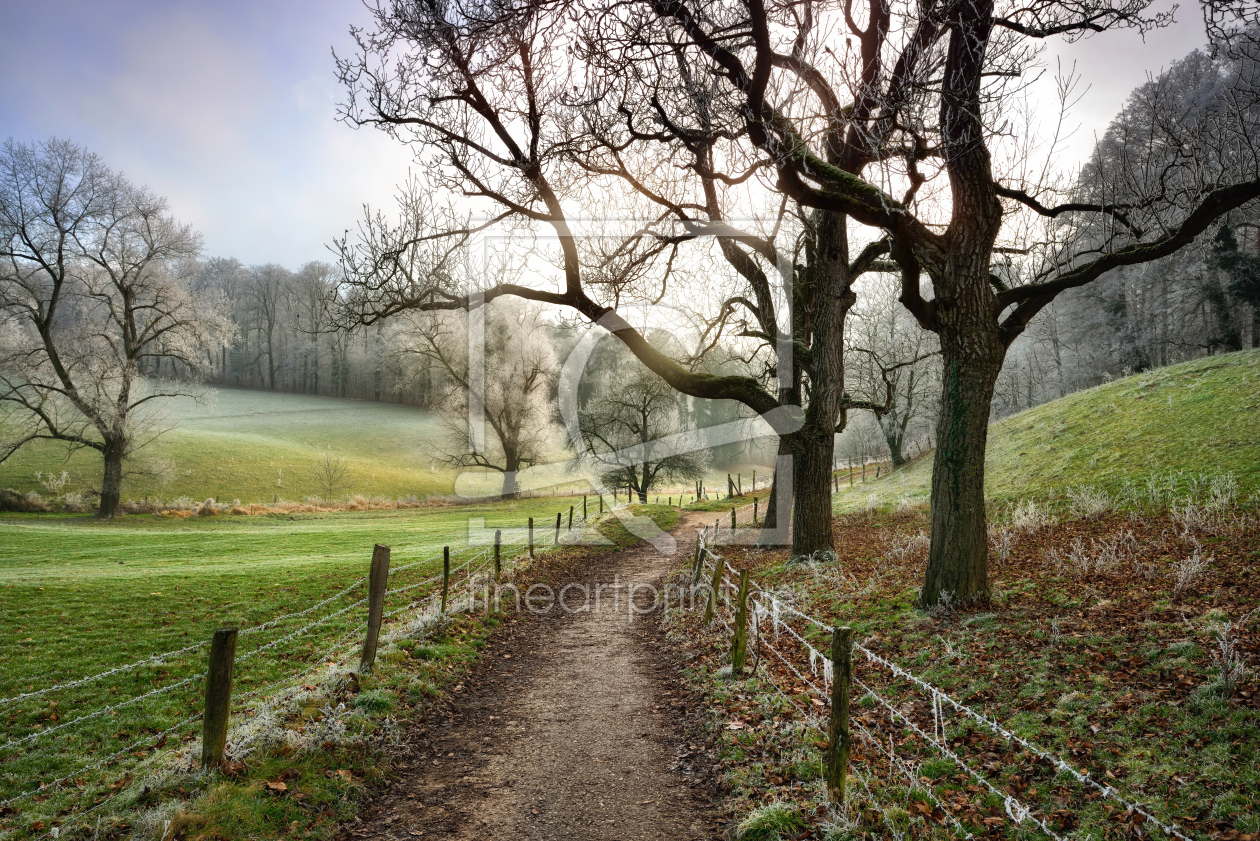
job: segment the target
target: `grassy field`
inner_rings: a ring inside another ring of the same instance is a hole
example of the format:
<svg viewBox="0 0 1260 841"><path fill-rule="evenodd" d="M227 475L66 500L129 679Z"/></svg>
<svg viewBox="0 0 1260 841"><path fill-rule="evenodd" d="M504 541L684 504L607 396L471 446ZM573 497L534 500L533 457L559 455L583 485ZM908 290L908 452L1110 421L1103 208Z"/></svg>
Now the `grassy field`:
<svg viewBox="0 0 1260 841"><path fill-rule="evenodd" d="M1080 392L996 422L990 428L986 467L986 491L990 500L1001 503L1026 498L1061 498L1069 488L1089 486L1117 495L1149 481L1170 481L1175 487L1166 490L1185 491L1197 476L1234 475L1244 495L1260 491L1260 365L1260 351L1253 350L1201 359L1129 377ZM864 506L873 492L882 504L904 499L925 503L929 494L932 460L929 455L885 478L849 489L842 485L839 501L841 511Z"/></svg>
<svg viewBox="0 0 1260 841"><path fill-rule="evenodd" d="M392 498L452 493L454 474L437 458L443 431L434 415L411 406L238 389L209 389L210 399L203 406L186 397L169 401L164 424L170 430L142 452L124 486L124 498L160 497L166 499L188 496L199 501L211 496L224 501L264 502L277 497L297 500L320 493L315 474L316 463L328 448L346 461L347 475L342 494L382 495ZM80 451L67 457L65 447L54 442L39 442L24 449L0 467L0 486L23 491L45 492L35 478L35 472L72 474L67 492L100 486L100 459L96 451ZM161 475L145 473L159 467Z"/></svg>
<svg viewBox="0 0 1260 841"><path fill-rule="evenodd" d="M333 599L317 612L285 620L239 641L237 691L255 691L307 665L319 666L325 649L360 626L367 608L353 604L366 595L362 587L337 595L366 574L374 543L390 545L393 569L416 564L391 576L391 593L440 573L442 545L451 545L454 567L485 548L468 544L489 540L499 527L509 548L524 543L527 517L537 518L536 545L551 545L556 514L574 502L580 519L581 498L526 500L488 505L340 513L174 519L137 515L102 523L82 515L0 515L0 700L12 698L208 640L214 629L231 625L250 630L279 615L301 611L322 600ZM141 667L98 682L0 705L0 801L40 783L48 783L139 740L141 755L152 750L166 728L197 711L206 651L202 648L162 663ZM403 607L415 596L435 592L436 583L388 599L387 611ZM107 707L156 688L165 690L152 699L109 713ZM347 611L293 639L285 638L308 622L343 609ZM84 714L93 717L62 732L50 732Z"/></svg>
<svg viewBox="0 0 1260 841"><path fill-rule="evenodd" d="M211 496L221 502L268 503L278 498L296 501L323 494L316 477L317 465L329 449L346 463L347 473L338 498L359 494L393 499L453 494L456 472L441 462L446 436L438 416L412 406L231 388L207 389L208 398L202 405L189 398L173 399L165 406L162 427L168 430L137 456L124 483L124 499L158 498L168 500L184 497L199 502ZM64 471L71 475L64 493L99 488L101 465L99 454L89 449L72 452L58 442L35 442L0 465L0 487L49 495L35 473L59 475ZM711 492L726 493L725 468L715 466L707 480ZM759 484L764 485L769 472L764 466L736 465L748 485L753 468L759 470ZM679 494L682 487L662 491L662 496Z"/></svg>

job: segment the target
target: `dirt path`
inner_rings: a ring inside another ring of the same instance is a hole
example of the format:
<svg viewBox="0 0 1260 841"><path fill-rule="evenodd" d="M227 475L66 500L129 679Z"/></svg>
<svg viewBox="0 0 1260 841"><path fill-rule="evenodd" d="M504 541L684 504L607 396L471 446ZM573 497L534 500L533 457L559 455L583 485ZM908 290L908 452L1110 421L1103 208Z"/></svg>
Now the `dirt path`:
<svg viewBox="0 0 1260 841"><path fill-rule="evenodd" d="M417 735L401 768L401 776L347 832L353 838L380 839L437 838L462 839L711 839L719 835L703 786L684 767L695 746L686 746L679 715L690 704L658 646L659 628L654 615L642 615L652 598L641 586L633 616L627 596L639 585L653 585L669 570L672 560L643 545L593 560L573 581L590 587L589 611L565 614L561 611L515 623L487 649L486 661L466 692L458 693L452 717ZM674 530L682 553L689 549L698 515ZM584 602L582 590L570 586L566 602L575 607Z"/></svg>

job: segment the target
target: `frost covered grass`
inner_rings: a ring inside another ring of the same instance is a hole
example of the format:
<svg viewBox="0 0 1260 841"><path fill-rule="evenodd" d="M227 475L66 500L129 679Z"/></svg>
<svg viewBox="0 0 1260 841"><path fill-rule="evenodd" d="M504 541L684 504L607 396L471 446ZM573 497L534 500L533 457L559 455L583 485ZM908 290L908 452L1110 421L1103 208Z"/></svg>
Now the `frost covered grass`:
<svg viewBox="0 0 1260 841"><path fill-rule="evenodd" d="M1254 350L1208 357L1122 379L1082 391L991 424L986 462L986 492L991 503L1005 506L1025 499L1051 500L1074 516L1097 516L1107 509L1168 508L1174 498L1207 501L1233 493L1239 501L1260 494L1260 420L1260 351ZM905 494L926 502L932 466L931 455L851 493L843 485L836 501L839 513L861 510L872 490L888 505ZM1232 489L1220 483L1232 475Z"/></svg>
<svg viewBox="0 0 1260 841"><path fill-rule="evenodd" d="M1215 513L1185 525L1185 497L1160 492L1136 519L1123 510L1072 509L1070 498L994 505L990 538L992 595L989 605L926 613L916 608L924 558L907 547L928 525L928 510L866 509L835 519L836 562L801 565L785 549L750 552L731 560L761 588L829 626L850 626L856 639L1056 756L1064 757L1186 831L1192 839L1260 837L1260 580L1257 501L1234 492L1231 476L1193 477L1179 492L1194 494L1196 508ZM947 811L975 831L991 827L994 837L1042 837L1012 827L1001 798L991 798L929 744L858 694L851 714L897 750L896 763L856 739L852 767L865 776L874 796L853 781L847 814L821 810L821 772L787 760L798 750L820 749L821 732L797 739L788 729L823 713L826 694L814 657L763 610L758 633L750 632L751 677L741 681L715 679L729 652L729 632L718 622L703 627L698 612L674 616L673 639L713 710L710 746L720 767L723 807L737 824L759 825L765 803L781 803L806 818L815 838L953 837ZM1009 792L1040 809L1061 837L1105 837L1122 832L1124 809L1060 787L1063 781L947 710L942 719L950 748ZM855 657L856 676L878 689L929 734L935 723L931 696ZM795 630L820 652L830 643L825 629L797 621ZM757 645L765 643L794 658L794 671ZM915 781L935 793L925 800ZM785 696L765 682L772 674Z"/></svg>

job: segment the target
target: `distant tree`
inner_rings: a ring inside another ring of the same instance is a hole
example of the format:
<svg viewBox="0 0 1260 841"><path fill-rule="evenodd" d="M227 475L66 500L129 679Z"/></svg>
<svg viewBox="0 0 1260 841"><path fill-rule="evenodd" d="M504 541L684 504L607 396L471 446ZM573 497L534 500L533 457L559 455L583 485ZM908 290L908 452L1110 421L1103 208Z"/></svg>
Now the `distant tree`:
<svg viewBox="0 0 1260 841"><path fill-rule="evenodd" d="M926 434L934 422L940 392L939 344L934 334L922 328L897 301L900 286L888 276L874 277L863 286L853 318L848 322L845 345L854 392L868 397L867 402L876 407L874 413L894 466L899 467L908 462L905 450L913 433Z"/></svg>
<svg viewBox="0 0 1260 841"><path fill-rule="evenodd" d="M329 445L316 463L314 472L316 481L323 499L330 502L335 500L339 493L344 488L348 469L345 459L334 453Z"/></svg>
<svg viewBox="0 0 1260 841"><path fill-rule="evenodd" d="M1244 302L1251 310L1252 322L1251 334L1252 347L1260 348L1260 259L1241 250L1233 229L1228 225L1223 225L1214 238L1208 263L1226 276L1227 282L1226 291L1236 301ZM1241 335L1238 343L1241 350Z"/></svg>
<svg viewBox="0 0 1260 841"><path fill-rule="evenodd" d="M302 266L294 277L290 292L291 325L296 334L300 357L299 390L318 394L320 390L322 354L321 343L330 326L327 308L335 289L335 267L325 262L311 261Z"/></svg>
<svg viewBox="0 0 1260 841"><path fill-rule="evenodd" d="M98 516L113 517L119 509L125 459L149 440L153 413L144 411L162 399L188 393L185 386L143 377L142 365L174 359L192 373L204 367L208 349L216 349L231 336L230 323L218 302L191 294L191 282L200 241L195 230L172 219L165 200L133 185L82 148L62 139L27 145L8 140L0 153L0 400L10 409L9 422L16 435L0 450L0 462L30 441L49 439L98 450L104 459Z"/></svg>
<svg viewBox="0 0 1260 841"><path fill-rule="evenodd" d="M408 313L396 338L401 355L420 360L425 368L436 368L449 383L443 400L445 424L451 445L442 460L454 466L479 468L502 473L501 495L507 499L519 496L517 473L540 462L554 448L556 430L550 399L559 365L547 322L539 309L526 305L510 306L503 304L485 306L483 370L469 364L468 314L463 312ZM485 426L476 425L475 416L470 420L469 409L479 409Z"/></svg>
<svg viewBox="0 0 1260 841"><path fill-rule="evenodd" d="M579 416L579 427L586 449L585 458L600 472L603 483L613 488L625 487L645 504L650 491L662 483L681 481L693 482L703 480L708 460L704 451L673 454L660 442L662 438L685 431L685 398L657 375L635 360L607 379Z"/></svg>
<svg viewBox="0 0 1260 841"><path fill-rule="evenodd" d="M192 290L195 295L208 298L216 302L216 306L228 313L233 313L234 309L242 306L241 295L247 275L245 267L235 258L211 257L201 262L192 281ZM231 350L228 343L222 343L218 349L217 372L220 377L226 378L230 368L229 354ZM215 367L216 361L210 356L211 369ZM232 321L236 323L235 313Z"/></svg>
<svg viewBox="0 0 1260 841"><path fill-rule="evenodd" d="M259 335L259 364L263 355L266 359L267 386L275 390L277 383L278 357L277 343L286 318L286 306L289 301L293 276L287 269L274 263L250 267L245 285L245 294L249 308L249 327Z"/></svg>

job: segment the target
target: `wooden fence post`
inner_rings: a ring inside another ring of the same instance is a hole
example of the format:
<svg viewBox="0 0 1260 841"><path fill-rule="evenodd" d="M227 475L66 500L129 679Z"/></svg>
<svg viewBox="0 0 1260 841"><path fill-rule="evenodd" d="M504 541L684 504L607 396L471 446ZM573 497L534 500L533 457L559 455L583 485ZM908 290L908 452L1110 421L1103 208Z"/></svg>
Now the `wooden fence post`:
<svg viewBox="0 0 1260 841"><path fill-rule="evenodd" d="M758 499L754 496L753 503L753 522L754 526L758 523Z"/></svg>
<svg viewBox="0 0 1260 841"><path fill-rule="evenodd" d="M831 710L827 754L825 758L827 797L832 806L837 807L843 803L845 784L851 744L849 725L852 631L850 627L834 628L830 655L832 662L833 679L831 695Z"/></svg>
<svg viewBox="0 0 1260 841"><path fill-rule="evenodd" d="M747 621L748 569L740 570L738 597L732 651L732 675L737 677L741 675L743 670L747 647Z"/></svg>
<svg viewBox="0 0 1260 841"><path fill-rule="evenodd" d="M449 591L450 567L450 559L449 546L444 546L443 572L441 598L441 615L445 616L447 608Z"/></svg>
<svg viewBox="0 0 1260 841"><path fill-rule="evenodd" d="M588 518L587 505L587 495L583 495L583 513L582 518L584 522Z"/></svg>
<svg viewBox="0 0 1260 841"><path fill-rule="evenodd" d="M534 557L534 517L528 517L528 546L529 556L532 560Z"/></svg>
<svg viewBox="0 0 1260 841"><path fill-rule="evenodd" d="M604 502L602 492L599 496L599 513L601 516L604 512Z"/></svg>
<svg viewBox="0 0 1260 841"><path fill-rule="evenodd" d="M695 558L693 566L693 588L698 582L703 568L702 564L703 552L703 542L701 534L697 534L697 540L695 554Z"/></svg>
<svg viewBox="0 0 1260 841"><path fill-rule="evenodd" d="M732 506L730 515L731 519L731 528L733 532L736 527L736 509Z"/></svg>
<svg viewBox="0 0 1260 841"><path fill-rule="evenodd" d="M390 548L376 543L374 547L368 578L369 590L367 630L361 656L359 671L365 674L372 670L376 654L379 632L382 620L385 595L388 584L388 577L390 561Z"/></svg>
<svg viewBox="0 0 1260 841"><path fill-rule="evenodd" d="M501 530L496 528L494 542L494 554L495 580L496 584L499 582L501 574Z"/></svg>
<svg viewBox="0 0 1260 841"><path fill-rule="evenodd" d="M562 520L562 512L557 512L556 519L553 543L553 545L558 546Z"/></svg>
<svg viewBox="0 0 1260 841"><path fill-rule="evenodd" d="M234 658L237 636L237 628L224 628L215 632L212 639L207 676L203 728L203 740L202 763L204 768L210 769L218 767L222 761L225 748L231 700Z"/></svg>
<svg viewBox="0 0 1260 841"><path fill-rule="evenodd" d="M568 523L567 530L571 532L573 525L574 506L570 506L568 518Z"/></svg>
<svg viewBox="0 0 1260 841"><path fill-rule="evenodd" d="M709 598L706 607L704 618L704 625L709 623L714 619L718 597L718 589L721 585L724 562L717 556L710 552L714 562L714 569L710 584Z"/></svg>

